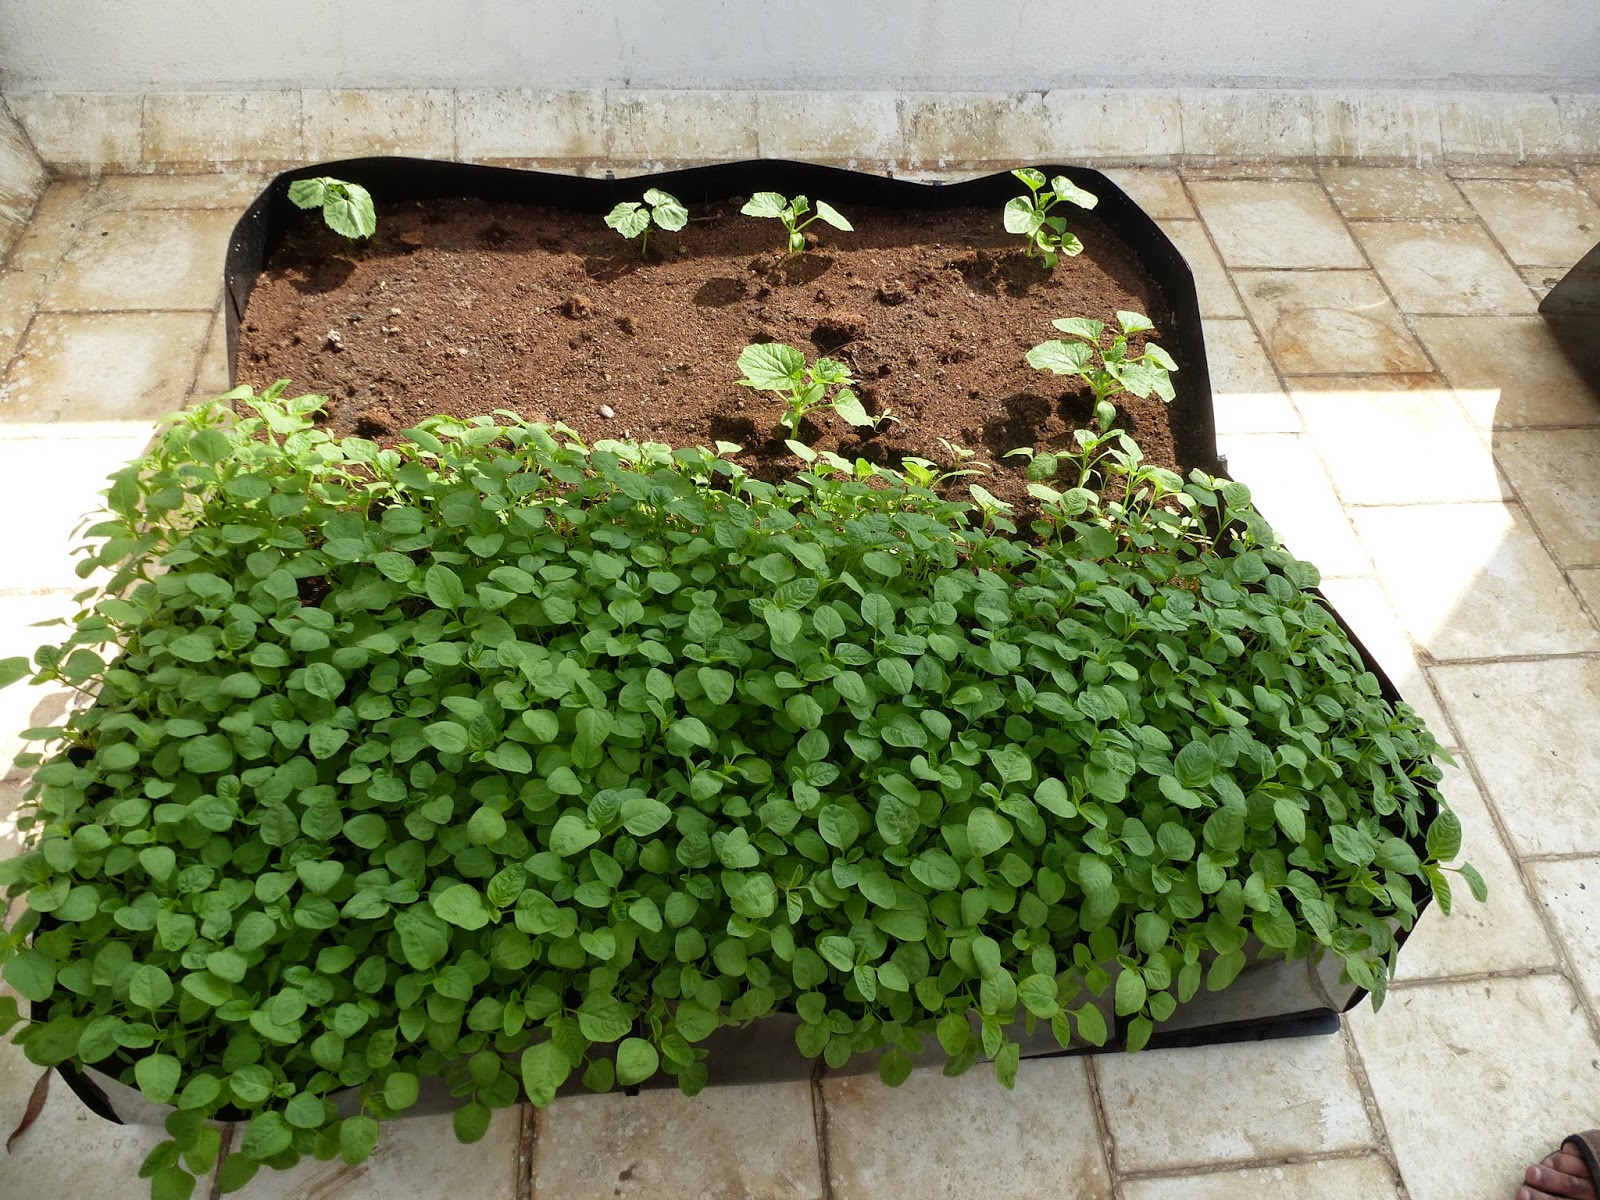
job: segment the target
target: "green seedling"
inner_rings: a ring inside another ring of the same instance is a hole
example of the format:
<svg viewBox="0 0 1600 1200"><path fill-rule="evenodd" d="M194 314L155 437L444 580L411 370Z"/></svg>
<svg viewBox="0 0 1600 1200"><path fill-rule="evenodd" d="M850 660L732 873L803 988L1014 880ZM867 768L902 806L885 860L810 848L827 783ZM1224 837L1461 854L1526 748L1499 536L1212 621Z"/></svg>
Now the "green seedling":
<svg viewBox="0 0 1600 1200"><path fill-rule="evenodd" d="M1065 498L1036 541L1009 538L1002 502L975 489L973 507L908 485L892 469L822 457L797 479L752 480L720 451L646 443L576 446L572 431L506 414L425 418L388 448L325 433L325 399L287 396L282 383L259 395L245 387L164 423L141 458L115 471L78 562L88 588L53 646L0 662L0 680L80 689L94 702L23 734L28 778L0 864L0 899L13 918L0 941L0 1026L38 1067L90 1065L171 1112L141 1171L153 1200L189 1198L199 1175L227 1192L314 1151L358 1168L434 1079L461 1141L483 1139L497 1109L549 1105L571 1080L601 1092L666 1076L690 1096L711 1082L705 1040L777 1013L800 1054L838 1068L872 1061L889 1085L939 1049L954 1076L987 1059L1004 1087L1017 1081L1023 1027L1067 1050L1116 1038L1132 1051L1202 990L1225 989L1253 962L1325 956L1379 1003L1422 896L1483 895L1483 879L1461 862L1462 823L1436 795L1438 745L1412 709L1380 696L1354 645L1237 482L1164 474L1165 498L1140 482L1132 439L1098 456L1103 488ZM331 1101L345 1087L361 1092L356 1112ZM214 1120L239 1122L226 1151Z"/></svg>
<svg viewBox="0 0 1600 1200"><path fill-rule="evenodd" d="M740 355L737 363L746 376L737 382L753 389L777 392L784 397L787 408L781 420L793 439L798 440L800 423L809 413L829 407L849 424L858 428L877 428L877 422L866 410L850 386L854 382L846 365L824 356L808 367L800 350L782 343L758 343L747 346Z"/></svg>
<svg viewBox="0 0 1600 1200"><path fill-rule="evenodd" d="M374 203L369 192L359 185L329 177L296 180L290 184L288 195L291 202L303 209L321 208L326 224L337 233L352 240L373 236L376 226Z"/></svg>
<svg viewBox="0 0 1600 1200"><path fill-rule="evenodd" d="M1095 421L1101 430L1109 430L1116 417L1112 397L1124 392L1140 397L1156 395L1169 404L1175 396L1169 373L1179 370L1177 364L1163 348L1148 342L1142 355L1130 358L1127 341L1131 334L1154 330L1154 325L1144 315L1120 310L1117 315L1121 330L1109 348L1101 348L1099 340L1107 326L1089 318L1064 318L1053 320L1053 325L1074 340L1053 340L1034 346L1025 355L1030 366L1059 375L1078 376L1089 385L1095 400Z"/></svg>
<svg viewBox="0 0 1600 1200"><path fill-rule="evenodd" d="M1081 241L1069 232L1064 218L1049 214L1059 203L1066 202L1091 210L1099 201L1095 195L1074 185L1063 175L1049 180L1040 172L1031 168L1021 168L1011 172L1029 188L1030 194L1012 199L1004 208L1004 227L1008 232L1025 236L1027 256L1041 258L1046 269L1054 268L1060 255L1075 256L1083 250Z"/></svg>
<svg viewBox="0 0 1600 1200"><path fill-rule="evenodd" d="M666 231L675 232L684 228L688 219L688 211L677 198L659 189L651 188L644 193L643 202L625 201L617 204L605 218L605 224L615 230L626 239L640 238L641 258L647 254L651 223Z"/></svg>
<svg viewBox="0 0 1600 1200"><path fill-rule="evenodd" d="M939 464L924 458L908 456L901 461L906 478L915 486L936 489L948 482L960 478L987 473L991 470L990 464L977 460L975 451L950 442L940 437L940 442L950 459L950 468L939 470Z"/></svg>
<svg viewBox="0 0 1600 1200"><path fill-rule="evenodd" d="M819 218L840 230L853 231L853 225L827 202L817 201L814 214L806 220L799 220L812 208L806 196L797 196L791 201L775 192L758 192L740 210L742 214L765 218L775 218L781 221L788 232L787 248L790 253L801 253L805 247L803 230Z"/></svg>

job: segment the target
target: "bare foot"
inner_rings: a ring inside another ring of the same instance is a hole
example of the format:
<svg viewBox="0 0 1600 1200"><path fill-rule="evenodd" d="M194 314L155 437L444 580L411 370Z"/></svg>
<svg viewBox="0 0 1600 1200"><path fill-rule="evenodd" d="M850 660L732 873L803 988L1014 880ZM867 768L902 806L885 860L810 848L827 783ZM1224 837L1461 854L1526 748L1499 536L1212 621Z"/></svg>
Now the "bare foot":
<svg viewBox="0 0 1600 1200"><path fill-rule="evenodd" d="M1541 1163L1529 1166L1525 1175L1526 1184L1517 1191L1515 1200L1598 1200L1595 1184L1583 1159L1572 1147L1565 1146L1543 1159Z"/></svg>

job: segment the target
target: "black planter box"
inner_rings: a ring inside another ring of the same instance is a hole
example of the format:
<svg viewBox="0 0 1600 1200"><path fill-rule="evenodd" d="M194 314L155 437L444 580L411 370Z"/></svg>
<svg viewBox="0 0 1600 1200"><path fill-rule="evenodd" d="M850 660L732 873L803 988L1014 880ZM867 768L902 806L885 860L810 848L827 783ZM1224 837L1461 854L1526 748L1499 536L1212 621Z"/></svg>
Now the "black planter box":
<svg viewBox="0 0 1600 1200"><path fill-rule="evenodd" d="M225 314L231 383L242 320L256 279L292 221L307 218L287 200L290 182L328 174L364 186L384 202L457 197L519 202L600 214L651 186L661 187L693 205L766 190L826 196L837 204L932 210L974 206L1000 208L1023 189L1008 171L949 185L915 182L789 161L741 162L615 180L405 158L364 158L322 164L277 175L241 218L231 237L225 268ZM1160 340L1180 364L1171 411L1178 459L1215 475L1227 475L1217 451L1213 404L1196 289L1191 268L1157 224L1105 175L1086 168L1040 165L1046 175L1062 174L1100 198L1095 214L1150 275L1173 318ZM1277 958L1252 962L1226 990L1202 991L1156 1028L1149 1047L1168 1048L1335 1033L1340 1015L1365 999L1366 991L1339 980L1337 959L1287 961ZM794 1044L795 1015L779 1013L740 1028L720 1028L704 1043L711 1086L805 1079L824 1074L856 1074L875 1071L875 1055L860 1055L838 1071L801 1055ZM166 1111L99 1071L63 1068L62 1075L90 1109L115 1122L158 1123ZM1032 1035L1015 1028L1025 1060L1121 1050L1126 1024L1112 1012L1110 987L1098 1002L1111 1034L1105 1047L1077 1044L1062 1050L1044 1023ZM1401 697L1378 663L1334 612L1391 705ZM414 1113L443 1112L455 1106L441 1085L426 1090ZM659 1076L644 1087L676 1086L671 1079ZM584 1091L574 1076L560 1094ZM940 1063L943 1055L935 1046L922 1061ZM1429 794L1430 818L1438 796ZM1431 898L1415 897L1421 910Z"/></svg>

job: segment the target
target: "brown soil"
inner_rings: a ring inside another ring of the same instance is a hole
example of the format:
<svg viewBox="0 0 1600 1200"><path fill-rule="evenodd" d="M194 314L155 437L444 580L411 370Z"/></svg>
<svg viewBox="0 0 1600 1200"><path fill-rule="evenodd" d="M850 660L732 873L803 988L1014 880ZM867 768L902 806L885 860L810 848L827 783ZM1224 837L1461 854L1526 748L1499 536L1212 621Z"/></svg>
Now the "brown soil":
<svg viewBox="0 0 1600 1200"><path fill-rule="evenodd" d="M286 376L297 390L328 394L331 430L387 441L429 413L472 415L502 409L566 423L587 440L630 438L678 444L740 443L747 470L771 480L800 466L783 444L782 399L738 386L737 355L751 341L776 340L848 363L867 411L901 418L866 437L826 410L808 417L801 430L814 447L892 465L908 454L950 464L942 438L976 452L994 471L974 479L1005 501L1026 501L1022 462L1000 457L1017 446L1064 447L1091 412L1087 390L1027 366L1024 351L1056 335L1051 318L1073 315L1113 322L1118 308L1147 313L1162 331L1171 319L1138 264L1091 214L1074 225L1087 250L1048 273L1001 229L998 211L905 212L852 207L853 234L823 227L804 255L785 256L779 223L740 216L738 199L700 207L680 235L653 231L648 259L591 215L502 203L452 199L383 206L372 244L354 248L302 213L258 280L239 336L237 380L259 387ZM1165 404L1125 397L1122 421L1154 463L1179 469Z"/></svg>

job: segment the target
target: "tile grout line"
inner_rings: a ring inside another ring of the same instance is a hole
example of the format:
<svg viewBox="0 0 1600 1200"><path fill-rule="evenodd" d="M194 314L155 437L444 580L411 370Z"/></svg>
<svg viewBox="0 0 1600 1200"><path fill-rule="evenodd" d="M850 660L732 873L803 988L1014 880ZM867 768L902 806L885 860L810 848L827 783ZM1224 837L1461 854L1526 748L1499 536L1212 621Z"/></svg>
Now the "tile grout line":
<svg viewBox="0 0 1600 1200"><path fill-rule="evenodd" d="M534 1200L534 1189L535 1183L534 1166L537 1143L537 1110L532 1104L524 1102L519 1104L519 1125L516 1152L513 1200Z"/></svg>
<svg viewBox="0 0 1600 1200"><path fill-rule="evenodd" d="M1091 1054L1083 1057L1084 1078L1090 1095L1091 1111L1101 1148L1113 1200L1124 1200L1124 1192L1120 1175L1115 1164L1115 1143L1105 1110L1104 1097L1098 1070L1097 1055Z"/></svg>
<svg viewBox="0 0 1600 1200"><path fill-rule="evenodd" d="M220 1187L220 1167L231 1152L236 1132L236 1122L222 1122L221 1140L216 1162L211 1173L210 1185L207 1191L208 1200L220 1200L222 1193Z"/></svg>
<svg viewBox="0 0 1600 1200"><path fill-rule="evenodd" d="M1563 965L1555 960L1541 965L1520 967L1503 970L1489 970L1432 976L1403 978L1392 982L1389 987L1390 994L1402 991L1422 990L1434 986L1482 982L1513 981L1541 977L1566 978ZM1508 850L1508 855L1514 856L1514 852Z"/></svg>
<svg viewBox="0 0 1600 1200"><path fill-rule="evenodd" d="M819 1176L821 1200L833 1200L833 1192L831 1172L831 1158L828 1133L829 1115L820 1075L817 1071L813 1070L808 1082Z"/></svg>
<svg viewBox="0 0 1600 1200"><path fill-rule="evenodd" d="M1125 1178L1131 1182L1137 1182L1217 1176L1241 1171L1300 1165L1315 1165L1322 1162L1353 1161L1384 1157L1374 1145L1341 1149L1270 1155L1240 1159L1210 1160L1177 1166L1129 1172ZM1402 1191L1401 1200L1409 1200L1408 1195Z"/></svg>
<svg viewBox="0 0 1600 1200"><path fill-rule="evenodd" d="M1430 668L1437 667L1476 666L1499 663L1530 663L1559 662L1567 660L1593 660L1600 657L1600 650L1575 650L1543 653L1505 654L1477 657L1457 657L1431 658L1425 665Z"/></svg>

